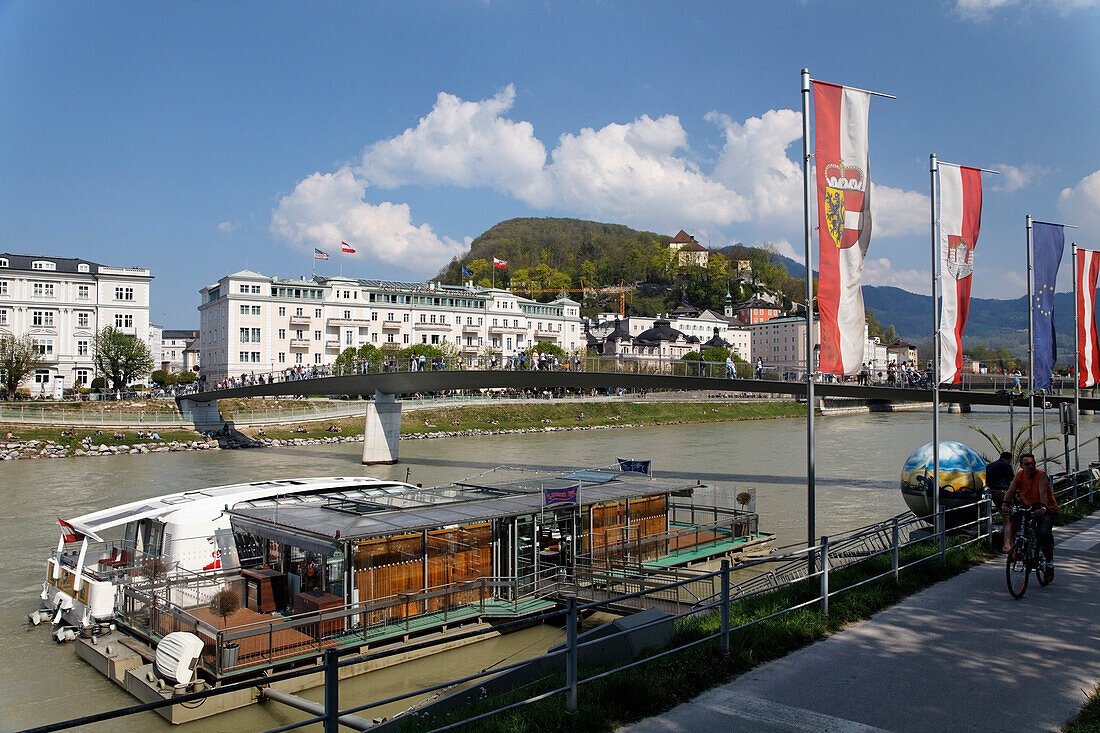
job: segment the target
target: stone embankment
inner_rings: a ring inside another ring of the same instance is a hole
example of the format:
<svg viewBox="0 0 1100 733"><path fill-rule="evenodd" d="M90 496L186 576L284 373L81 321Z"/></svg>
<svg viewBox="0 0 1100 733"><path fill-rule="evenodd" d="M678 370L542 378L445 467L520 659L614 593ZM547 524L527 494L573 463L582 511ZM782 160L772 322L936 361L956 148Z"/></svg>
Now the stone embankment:
<svg viewBox="0 0 1100 733"><path fill-rule="evenodd" d="M636 424L625 424L586 426L582 425L566 426L549 426L518 429L485 430L479 429L470 429L454 431L442 431L427 433L404 434L400 436L401 440L466 437L571 431L578 430L600 430L631 427L638 427ZM363 435L354 435L350 436L335 436L319 438L299 438L281 439L257 438L263 445L272 447L317 445L329 443L363 442Z"/></svg>
<svg viewBox="0 0 1100 733"><path fill-rule="evenodd" d="M217 441L180 441L91 446L85 445L68 446L51 440L31 440L0 443L0 460L139 454L219 449ZM492 430L472 429L401 435L401 440L408 440L556 432L579 430L600 430L638 426L625 424L586 426L582 425L562 426L546 426L529 428ZM335 435L318 438L292 438L286 439L256 438L264 447L303 446L364 441L362 435L339 436Z"/></svg>
<svg viewBox="0 0 1100 733"><path fill-rule="evenodd" d="M0 460L30 459L37 458L62 458L80 456L101 456L125 454L140 454L218 449L218 442L201 440L189 441L179 441L108 445L90 445L80 444L73 446L64 445L51 440L30 440L23 441L0 443Z"/></svg>

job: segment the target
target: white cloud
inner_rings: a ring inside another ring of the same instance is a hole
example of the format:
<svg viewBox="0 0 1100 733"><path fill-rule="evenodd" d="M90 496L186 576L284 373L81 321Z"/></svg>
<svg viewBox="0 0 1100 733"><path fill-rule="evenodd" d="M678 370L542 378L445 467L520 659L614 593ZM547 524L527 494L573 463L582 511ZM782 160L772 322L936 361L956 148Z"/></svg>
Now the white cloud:
<svg viewBox="0 0 1100 733"><path fill-rule="evenodd" d="M872 237L887 237L929 233L930 219L930 197L924 194L881 185L872 184Z"/></svg>
<svg viewBox="0 0 1100 733"><path fill-rule="evenodd" d="M1061 15L1065 15L1076 10L1097 6L1100 2L1096 0L956 0L956 11L963 17L974 20L986 20L999 11L1010 8L1026 11L1033 10L1054 12Z"/></svg>
<svg viewBox="0 0 1100 733"><path fill-rule="evenodd" d="M438 269L465 249L466 244L447 237L436 236L429 224L413 225L409 207L405 204L386 202L372 204L364 201L365 185L346 167L330 174L314 173L300 182L291 193L281 199L272 217L271 232L306 251L314 247L333 249L341 241L351 242L358 251L354 257L373 257L386 264L397 265L415 272L429 272Z"/></svg>
<svg viewBox="0 0 1100 733"><path fill-rule="evenodd" d="M664 116L654 120L645 115L629 123L608 125L598 130L584 128L576 135L564 134L552 154L552 162L548 168L556 205L582 214L632 223L636 226L667 231L694 225L721 225L748 219L747 202L740 196L697 170L685 160L676 156L676 151L687 148L687 135L676 116Z"/></svg>
<svg viewBox="0 0 1100 733"><path fill-rule="evenodd" d="M239 222L234 222L224 221L217 224L217 230L222 233L229 233L234 231L240 227Z"/></svg>
<svg viewBox="0 0 1100 733"><path fill-rule="evenodd" d="M1000 172L1000 176L991 176L993 180L993 190L1011 193L1036 183L1046 174L1045 169L1032 164L1025 164L1019 167L1006 164L1000 164L994 167Z"/></svg>
<svg viewBox="0 0 1100 733"><path fill-rule="evenodd" d="M1076 225L1090 236L1095 236L1100 229L1100 169L1082 179L1073 187L1064 189L1059 196L1058 202L1059 208L1065 217L1067 223Z"/></svg>
<svg viewBox="0 0 1100 733"><path fill-rule="evenodd" d="M370 185L388 189L411 184L436 185L453 185L462 187L487 186L531 202L538 202L546 197L544 174L546 152L529 122L515 122L502 116L515 102L515 90L511 84L490 99L470 103L448 93L439 93L431 112L420 120L415 128L408 128L401 135L372 144L364 152L357 173Z"/></svg>
<svg viewBox="0 0 1100 733"><path fill-rule="evenodd" d="M891 260L884 258L876 258L868 257L864 263L864 270L863 283L867 285L892 286L916 293L925 294L931 294L931 271L916 269L895 269Z"/></svg>
<svg viewBox="0 0 1100 733"><path fill-rule="evenodd" d="M739 123L715 111L705 116L721 130L725 140L709 173L697 165L685 130L677 116L648 117L562 134L550 155L529 122L512 120L506 116L515 103L516 91L511 84L489 99L473 102L440 92L430 112L397 136L369 144L358 160L330 174L316 173L302 180L292 193L278 203L271 222L271 232L298 246L329 246L340 239L354 240L381 260L427 271L462 249L458 241L436 235L427 224L414 227L408 207L398 203L367 204L367 190L415 186L489 187L538 209L623 223L633 227L668 232L684 227L696 231L718 230L733 223L752 225L758 236L793 237L802 227L802 182L800 165L788 156L788 148L801 137L801 114L791 109L772 110ZM875 237L899 236L927 231L928 196L885 186L874 187Z"/></svg>
<svg viewBox="0 0 1100 733"><path fill-rule="evenodd" d="M794 246L786 239L780 239L760 245L766 248L770 247L778 254L793 260L799 263L804 263L804 250L796 250Z"/></svg>
<svg viewBox="0 0 1100 733"><path fill-rule="evenodd" d="M795 141L801 139L801 114L793 110L769 110L760 117L753 117L740 124L723 114L711 111L705 118L716 124L723 132L725 139L713 172L713 177L748 200L752 218L758 223L769 225L788 225L792 222L802 222L802 168L787 156L787 148Z"/></svg>

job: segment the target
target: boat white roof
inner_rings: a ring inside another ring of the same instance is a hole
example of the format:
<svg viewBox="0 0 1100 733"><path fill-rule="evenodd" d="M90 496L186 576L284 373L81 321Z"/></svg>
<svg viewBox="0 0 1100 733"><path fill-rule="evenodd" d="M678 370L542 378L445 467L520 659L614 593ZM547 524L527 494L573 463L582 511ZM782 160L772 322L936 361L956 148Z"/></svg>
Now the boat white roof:
<svg viewBox="0 0 1100 733"><path fill-rule="evenodd" d="M354 491L364 488L409 486L400 482L382 480L366 477L322 477L287 479L235 484L178 492L116 506L80 516L66 521L73 529L95 541L103 541L98 533L131 522L154 517L164 521L173 513L186 511L188 513L205 512L217 517L225 507L231 508L241 502L252 501L269 497L318 492L339 492L343 489Z"/></svg>

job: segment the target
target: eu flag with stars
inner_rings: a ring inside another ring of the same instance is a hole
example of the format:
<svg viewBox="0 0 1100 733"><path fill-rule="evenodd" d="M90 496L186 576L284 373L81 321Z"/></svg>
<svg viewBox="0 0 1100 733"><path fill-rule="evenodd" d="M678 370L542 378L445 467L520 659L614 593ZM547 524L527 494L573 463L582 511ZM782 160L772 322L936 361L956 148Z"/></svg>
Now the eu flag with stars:
<svg viewBox="0 0 1100 733"><path fill-rule="evenodd" d="M463 265L461 272L462 270L462 276L465 277L472 277L473 275L472 271L466 267L464 266Z"/></svg>
<svg viewBox="0 0 1100 733"><path fill-rule="evenodd" d="M1037 222L1032 224L1034 293L1032 305L1033 319L1034 389L1050 389L1052 372L1057 358L1056 335L1053 320L1054 302L1057 274L1064 248L1064 228L1060 225Z"/></svg>

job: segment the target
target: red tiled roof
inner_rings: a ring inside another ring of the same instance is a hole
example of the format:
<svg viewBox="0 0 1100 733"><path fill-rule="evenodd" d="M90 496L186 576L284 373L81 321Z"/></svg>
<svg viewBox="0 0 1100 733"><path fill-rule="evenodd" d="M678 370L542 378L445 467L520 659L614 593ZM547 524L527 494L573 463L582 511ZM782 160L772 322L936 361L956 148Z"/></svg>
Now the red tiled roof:
<svg viewBox="0 0 1100 733"><path fill-rule="evenodd" d="M694 243L696 240L692 236L687 234L682 228L675 236L671 241L671 243Z"/></svg>

